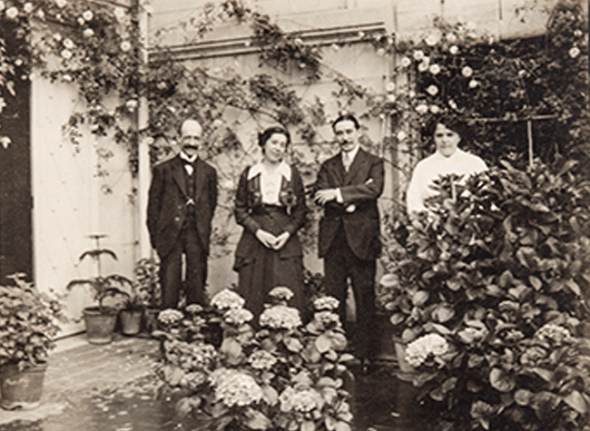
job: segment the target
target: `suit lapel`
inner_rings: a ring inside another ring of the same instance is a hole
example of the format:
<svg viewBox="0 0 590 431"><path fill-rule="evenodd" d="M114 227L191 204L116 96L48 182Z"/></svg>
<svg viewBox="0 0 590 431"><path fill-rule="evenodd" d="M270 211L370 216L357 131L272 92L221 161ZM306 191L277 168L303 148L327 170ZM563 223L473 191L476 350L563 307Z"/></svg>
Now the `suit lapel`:
<svg viewBox="0 0 590 431"><path fill-rule="evenodd" d="M177 156L174 162L174 165L172 171L172 175L174 179L179 187L183 195L187 196L187 189L185 177L185 171L182 160Z"/></svg>
<svg viewBox="0 0 590 431"><path fill-rule="evenodd" d="M204 186L206 182L206 178L205 177L206 173L205 166L205 162L202 161L201 158L198 158L195 164L195 171L192 175L196 175L195 190L195 194L194 198L195 202L198 202L198 199L201 193L201 191Z"/></svg>
<svg viewBox="0 0 590 431"><path fill-rule="evenodd" d="M350 185L355 176L359 171L365 160L365 154L363 150L359 148L359 149L348 171L345 176L344 185Z"/></svg>

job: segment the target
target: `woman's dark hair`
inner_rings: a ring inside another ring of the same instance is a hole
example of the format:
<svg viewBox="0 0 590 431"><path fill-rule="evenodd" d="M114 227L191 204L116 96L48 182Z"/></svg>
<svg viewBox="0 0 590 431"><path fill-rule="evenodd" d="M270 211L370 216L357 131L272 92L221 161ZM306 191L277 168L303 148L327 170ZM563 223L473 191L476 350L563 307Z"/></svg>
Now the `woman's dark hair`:
<svg viewBox="0 0 590 431"><path fill-rule="evenodd" d="M470 129L464 120L459 117L455 115L445 113L437 116L433 119L426 129L426 133L428 137L433 137L438 124L442 124L447 128L457 133L460 137L462 143L469 141L471 136L470 133Z"/></svg>
<svg viewBox="0 0 590 431"><path fill-rule="evenodd" d="M264 147L266 143L270 138L274 134L280 134L284 135L287 139L287 146L290 144L291 140L289 132L285 128L278 126L274 126L266 129L261 133L258 134L258 143L260 147Z"/></svg>
<svg viewBox="0 0 590 431"><path fill-rule="evenodd" d="M332 123L332 127L333 131L335 131L335 127L339 122L346 121L351 121L354 125L357 130L361 127L357 119L351 114L345 114L340 116Z"/></svg>

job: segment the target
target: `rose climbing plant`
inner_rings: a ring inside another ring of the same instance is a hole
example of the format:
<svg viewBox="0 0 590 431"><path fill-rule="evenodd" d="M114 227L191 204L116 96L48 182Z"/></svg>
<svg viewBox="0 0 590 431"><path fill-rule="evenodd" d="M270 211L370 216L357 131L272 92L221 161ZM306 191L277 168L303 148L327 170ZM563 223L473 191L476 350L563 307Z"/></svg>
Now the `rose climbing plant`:
<svg viewBox="0 0 590 431"><path fill-rule="evenodd" d="M270 429L347 431L351 429L352 416L344 383L352 377L346 366L352 355L343 353L347 341L337 315L333 312L339 301L330 297L319 297L315 302L314 318L304 326L298 311L287 305L293 294L288 288L278 287L271 291L272 302L259 317L259 331L252 327L254 315L244 308L244 300L232 290L225 289L212 298L211 309L183 313L177 310L165 310L160 313L163 358L157 366L157 373L163 383L163 391L176 398L178 411L184 415L193 414L204 429L229 430L263 430ZM223 339L217 348L195 333L189 338L183 328L194 327L195 318L202 323L201 329L206 329L214 314L222 321Z"/></svg>
<svg viewBox="0 0 590 431"><path fill-rule="evenodd" d="M412 220L399 240L408 255L395 267L400 289L399 296L391 302L392 322L403 327L402 338L408 344L406 358L419 371L413 383L423 388L422 396L440 405L444 416L459 429L522 430L582 430L590 424L590 344L587 339L588 297L590 290L590 182L573 174L576 162L562 160L552 168L538 161L526 170L518 170L507 163L471 178L464 186L451 186L449 176L440 181L440 196L428 203L432 215Z"/></svg>

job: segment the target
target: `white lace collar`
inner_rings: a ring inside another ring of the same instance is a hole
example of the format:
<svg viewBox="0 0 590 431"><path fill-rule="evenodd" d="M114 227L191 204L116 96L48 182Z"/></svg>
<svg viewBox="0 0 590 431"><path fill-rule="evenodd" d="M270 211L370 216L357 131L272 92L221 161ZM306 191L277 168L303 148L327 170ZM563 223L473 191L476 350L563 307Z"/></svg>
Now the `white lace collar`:
<svg viewBox="0 0 590 431"><path fill-rule="evenodd" d="M262 173L266 171L266 168L259 162L254 165L249 169L247 179L249 180ZM291 179L291 169L289 165L284 162L281 162L278 168L278 172L288 181L292 180Z"/></svg>

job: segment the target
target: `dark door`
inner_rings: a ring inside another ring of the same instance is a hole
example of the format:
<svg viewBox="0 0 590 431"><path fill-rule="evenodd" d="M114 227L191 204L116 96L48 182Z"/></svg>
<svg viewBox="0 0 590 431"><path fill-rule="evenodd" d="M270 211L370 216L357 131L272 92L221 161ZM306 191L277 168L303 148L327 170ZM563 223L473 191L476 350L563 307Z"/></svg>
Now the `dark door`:
<svg viewBox="0 0 590 431"><path fill-rule="evenodd" d="M32 237L31 214L32 206L30 148L30 83L28 79L24 80L21 77L29 72L19 67L14 75L8 78L14 82L15 95L0 86L0 97L6 105L0 112L0 136L8 136L12 141L8 147L0 146L0 283L6 282L5 276L17 272L24 272L32 278ZM7 48L9 56L20 50L18 42L5 33L11 30L5 21L0 21L0 33L8 39Z"/></svg>

